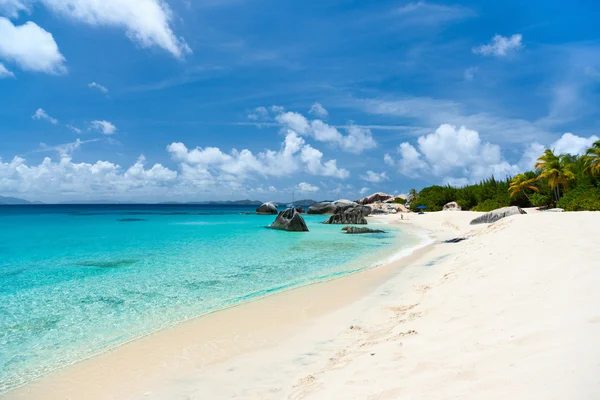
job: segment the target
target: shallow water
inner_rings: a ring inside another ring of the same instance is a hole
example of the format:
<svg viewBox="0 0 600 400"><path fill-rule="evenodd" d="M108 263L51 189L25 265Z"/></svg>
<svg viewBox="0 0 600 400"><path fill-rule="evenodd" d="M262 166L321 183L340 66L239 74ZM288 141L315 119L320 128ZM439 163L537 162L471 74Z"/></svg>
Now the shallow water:
<svg viewBox="0 0 600 400"><path fill-rule="evenodd" d="M0 393L28 382L53 370L73 363L143 335L202 314L289 288L350 273L373 265L402 250L416 245L420 239L390 226L384 227L389 233L369 235L344 235L339 226L322 224L324 216L305 216L310 233L294 233L265 229L275 216L242 215L254 208L238 207L153 205L101 206L0 206Z"/></svg>

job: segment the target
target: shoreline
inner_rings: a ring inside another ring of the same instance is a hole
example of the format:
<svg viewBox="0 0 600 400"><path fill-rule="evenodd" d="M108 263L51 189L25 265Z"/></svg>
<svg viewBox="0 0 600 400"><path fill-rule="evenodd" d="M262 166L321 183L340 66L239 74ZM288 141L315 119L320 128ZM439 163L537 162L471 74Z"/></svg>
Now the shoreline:
<svg viewBox="0 0 600 400"><path fill-rule="evenodd" d="M440 399L459 398L468 400L522 398L537 400L570 398L593 399L600 397L600 346L596 345L600 330L599 293L598 289L600 249L593 240L600 222L600 213L535 213L511 216L494 223L472 226L468 223L479 213L467 212L442 212L413 216L402 224L431 232L436 242L401 260L333 280L290 290L182 324L171 330L159 332L3 395L2 399L214 399L321 399L344 398L390 400L401 398ZM467 239L456 243L443 243L447 239L461 237Z"/></svg>
<svg viewBox="0 0 600 400"><path fill-rule="evenodd" d="M59 392L65 383L72 384L71 374L78 375L77 369L89 368L96 369L96 362L100 364L114 353L120 353L121 349L133 347L143 347L142 343L165 339L169 336L187 336L183 331L194 330L202 330L202 325L213 323L215 318L227 331L230 327L226 320L239 320L239 314L249 311L254 312L249 308L271 309L280 300L288 301L289 307L296 308L303 302L301 298L315 295L325 297L327 292L332 289L341 291L341 287L349 284L346 280L354 278L351 285L353 293L338 296L336 300L310 309L305 308L302 315L286 320L286 325L297 325L308 319L317 317L340 308L358 299L386 279L383 275L391 272L390 268L401 268L403 264L426 253L435 242L428 231L408 223L399 225L400 220L394 221L392 215L374 217L371 225L395 225L420 239L416 245L383 256L380 260L363 267L273 292L264 294L246 301L226 306L176 323L145 335L130 340L64 367L49 372L48 374L0 394L0 399L25 398L36 398L43 393L43 399L64 398ZM253 345L227 353L225 357L217 356L208 360L207 365L213 364L241 353L270 345L266 343L258 346ZM286 334L283 327L277 327L271 332L265 332L272 340L285 338ZM86 391L85 398L94 398L92 394ZM362 278L355 278L364 274L370 275ZM214 332L216 336L227 332ZM49 398L48 390L53 391ZM381 269L388 270L384 271L372 272ZM381 253L387 253L388 248ZM282 330L278 334L275 330ZM335 286L329 286L336 282ZM131 369L137 369L133 365Z"/></svg>

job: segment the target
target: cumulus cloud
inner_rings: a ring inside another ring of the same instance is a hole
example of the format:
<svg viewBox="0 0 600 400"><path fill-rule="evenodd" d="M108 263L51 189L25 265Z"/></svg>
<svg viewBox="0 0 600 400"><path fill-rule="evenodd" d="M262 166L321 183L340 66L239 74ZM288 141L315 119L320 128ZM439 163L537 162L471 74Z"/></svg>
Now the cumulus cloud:
<svg viewBox="0 0 600 400"><path fill-rule="evenodd" d="M386 153L384 156L384 162L389 166L395 166L395 161L393 157L389 154Z"/></svg>
<svg viewBox="0 0 600 400"><path fill-rule="evenodd" d="M490 56L503 57L508 55L511 51L515 51L519 50L522 46L522 34L515 34L509 37L505 37L501 35L495 35L490 43L473 48L473 53L480 54L486 56Z"/></svg>
<svg viewBox="0 0 600 400"><path fill-rule="evenodd" d="M58 123L58 120L50 116L46 113L46 111L41 108L38 108L32 117L32 119L37 120L45 120L55 125Z"/></svg>
<svg viewBox="0 0 600 400"><path fill-rule="evenodd" d="M13 72L7 69L4 65L5 64L0 63L0 79L7 78L14 78L15 76Z"/></svg>
<svg viewBox="0 0 600 400"><path fill-rule="evenodd" d="M594 135L588 138L581 137L574 135L571 133L565 133L562 137L552 144L550 147L557 154L566 154L579 155L584 154L586 150L592 146L592 144L600 139L599 137Z"/></svg>
<svg viewBox="0 0 600 400"><path fill-rule="evenodd" d="M365 175L361 176L361 180L362 179L369 182L375 183L379 183L384 181L388 179L387 174L386 172L378 173L368 170Z"/></svg>
<svg viewBox="0 0 600 400"><path fill-rule="evenodd" d="M319 191L320 189L318 186L312 185L306 182L301 182L298 186L298 190L301 192L311 192L313 193Z"/></svg>
<svg viewBox="0 0 600 400"><path fill-rule="evenodd" d="M268 189L270 192L276 192L277 190L278 189L274 186L269 186Z"/></svg>
<svg viewBox="0 0 600 400"><path fill-rule="evenodd" d="M332 144L349 153L359 154L366 150L377 147L377 143L372 136L372 132L368 129L351 124L346 127L347 134L343 135L336 127L331 126L319 119L309 120L301 114L294 112L285 112L276 116L276 121L280 123L286 129L290 129L301 135L313 137L315 140Z"/></svg>
<svg viewBox="0 0 600 400"><path fill-rule="evenodd" d="M71 20L93 26L99 26L116 27L125 29L128 38L140 46L145 48L154 47L162 48L177 58L181 58L187 53L191 53L191 49L183 38L176 36L171 27L173 16L172 11L166 2L161 0L106 0L100 1L78 0L39 0L51 11Z"/></svg>
<svg viewBox="0 0 600 400"><path fill-rule="evenodd" d="M308 113L316 116L320 118L327 118L329 114L327 110L319 103L315 102L311 107Z"/></svg>
<svg viewBox="0 0 600 400"><path fill-rule="evenodd" d="M349 173L346 169L338 168L336 160L329 160L322 164L323 153L309 145L305 145L301 152L301 159L305 164L308 172L313 175L327 176L342 179L349 177Z"/></svg>
<svg viewBox="0 0 600 400"><path fill-rule="evenodd" d="M582 154L599 138L595 136L586 138L567 133L548 146L535 142L531 143L526 146L520 159L515 163L508 162L502 155L501 148L497 145L482 141L478 132L467 128L463 126L459 128L453 125L443 124L434 132L418 138L416 147L406 141L399 146L400 159L398 163L401 174L411 177L417 177L421 175L428 175L442 178L444 182L456 186L479 181L492 176L502 179L533 168L536 161L546 148L551 148L558 154Z"/></svg>
<svg viewBox="0 0 600 400"><path fill-rule="evenodd" d="M102 92L103 93L108 93L109 91L106 87L95 82L91 82L93 83L88 84L88 87L94 89L96 89Z"/></svg>
<svg viewBox="0 0 600 400"><path fill-rule="evenodd" d="M302 168L309 173L315 175L345 178L349 175L348 171L338 168L335 159L322 162L323 154L309 145L293 131L289 131L279 151L268 150L255 154L246 149L239 151L235 148L229 153L225 153L221 149L213 147L189 149L183 143L175 142L166 147L174 159L198 170L225 176L232 180L246 178L254 176L283 176L292 174Z"/></svg>
<svg viewBox="0 0 600 400"><path fill-rule="evenodd" d="M117 129L115 125L108 121L102 120L95 120L90 123L90 129L98 131L105 135L111 135L116 133Z"/></svg>
<svg viewBox="0 0 600 400"><path fill-rule="evenodd" d="M488 177L492 175L501 178L518 173L520 169L518 165L511 165L502 158L500 147L486 142L482 142L478 132L467 128L463 126L457 129L454 125L443 124L435 132L418 138L419 151L412 145L406 142L401 144L399 148L401 159L399 163L401 172L409 176L413 176L423 173L444 177L448 183L450 179L463 178L469 181L477 181Z"/></svg>
<svg viewBox="0 0 600 400"><path fill-rule="evenodd" d="M149 169L145 169L143 156L128 169L124 170L118 165L105 161L98 161L94 164L86 163L74 163L70 157L63 155L57 162L47 157L38 165L28 165L25 159L17 157L8 162L0 162L0 190L5 193L26 193L31 197L52 196L56 199L60 199L64 195L78 195L82 197L100 196L104 195L115 196L131 194L131 191L137 189L146 194L158 187L174 181L177 177L177 173L157 163Z"/></svg>
<svg viewBox="0 0 600 400"><path fill-rule="evenodd" d="M420 172L427 169L427 164L422 160L421 155L414 146L406 142L399 145L398 151L400 155L400 159L398 162L399 167L399 171L403 174L409 177L418 177Z"/></svg>
<svg viewBox="0 0 600 400"><path fill-rule="evenodd" d="M68 72L65 63L65 58L61 53L51 33L48 32L31 21L24 24L16 26L9 20L0 16L0 58L17 65L24 70L52 74L62 74Z"/></svg>

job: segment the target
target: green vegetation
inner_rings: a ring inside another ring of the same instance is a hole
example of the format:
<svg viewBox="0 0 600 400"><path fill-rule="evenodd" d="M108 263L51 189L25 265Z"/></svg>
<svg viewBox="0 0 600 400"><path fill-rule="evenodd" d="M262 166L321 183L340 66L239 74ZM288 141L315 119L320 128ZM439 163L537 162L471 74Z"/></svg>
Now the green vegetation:
<svg viewBox="0 0 600 400"><path fill-rule="evenodd" d="M496 180L493 176L477 184L464 186L459 188L449 186L432 186L424 188L418 194L413 188L409 195L411 210L418 211L417 206L427 206L426 211L440 211L446 203L456 201L463 210L488 211L498 208L514 205L522 207L560 207L567 211L600 210L600 141L598 141L582 156L563 154L558 155L548 149L541 155L535 165L535 171L529 171L504 180Z"/></svg>
<svg viewBox="0 0 600 400"><path fill-rule="evenodd" d="M396 198L391 202L394 204L400 204L405 205L407 202L408 201L402 198L398 197Z"/></svg>

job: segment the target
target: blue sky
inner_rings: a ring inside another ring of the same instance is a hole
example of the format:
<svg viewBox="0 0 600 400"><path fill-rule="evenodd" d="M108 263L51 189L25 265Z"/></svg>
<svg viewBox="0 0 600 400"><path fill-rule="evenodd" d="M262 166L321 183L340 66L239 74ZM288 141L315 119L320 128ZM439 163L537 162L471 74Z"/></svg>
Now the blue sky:
<svg viewBox="0 0 600 400"><path fill-rule="evenodd" d="M47 202L100 199L147 201L232 199L245 198L286 201L294 190L297 198L357 198L374 191L399 193L436 183L464 184L490 176L503 177L529 168L544 148L551 147L560 152L579 153L598 138L598 90L600 82L600 35L595 18L600 12L600 4L590 1L503 1L426 2L333 0L278 2L270 0L105 0L0 0L0 194Z"/></svg>

